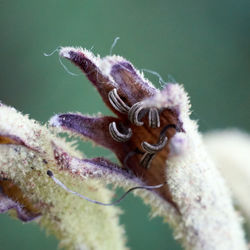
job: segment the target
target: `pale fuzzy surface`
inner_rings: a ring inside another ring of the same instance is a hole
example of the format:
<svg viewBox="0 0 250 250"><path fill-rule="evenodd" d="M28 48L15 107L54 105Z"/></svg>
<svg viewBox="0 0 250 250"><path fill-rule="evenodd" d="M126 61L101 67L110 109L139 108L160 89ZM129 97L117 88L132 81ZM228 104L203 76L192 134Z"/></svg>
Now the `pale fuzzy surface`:
<svg viewBox="0 0 250 250"><path fill-rule="evenodd" d="M186 142L187 146L185 152L177 156L175 155L170 157L167 162L167 167L166 171L168 183L174 200L180 209L182 221L176 229L176 237L179 238L186 249L208 250L212 249L225 250L242 250L247 249L243 231L241 225L241 219L234 209L229 192L223 179L214 164L210 159L205 150L203 144L201 137L197 130L197 125L192 121L187 119L183 121L185 125L184 128L186 132Z"/></svg>
<svg viewBox="0 0 250 250"><path fill-rule="evenodd" d="M170 144L170 155L167 161L166 176L171 195L173 200L179 209L181 221L175 228L175 237L180 240L185 249L200 250L245 250L247 248L242 227L241 219L238 214L234 209L230 194L224 180L206 152L201 136L198 131L197 123L189 119L190 110L189 99L183 88L177 84L168 84L161 93L145 101L150 105L151 103L160 107L171 108L176 111L183 125L184 133L176 133Z"/></svg>
<svg viewBox="0 0 250 250"><path fill-rule="evenodd" d="M245 217L247 222L250 228L250 135L235 129L228 130L216 131L208 133L204 135L204 142L209 153L215 162L222 174L231 190L237 208L239 208Z"/></svg>
<svg viewBox="0 0 250 250"><path fill-rule="evenodd" d="M37 152L41 155L45 154L45 157L53 161L54 160L53 151L51 144L51 139L58 145L63 145L63 146L67 152L77 157L83 156L69 143L67 143L61 138L57 137L50 132L45 126L41 126L36 120L30 119L28 115L24 115L16 110L15 108L4 105L0 105L0 135L13 135L18 138L25 143L25 145Z"/></svg>
<svg viewBox="0 0 250 250"><path fill-rule="evenodd" d="M185 154L185 152L188 148L188 143L187 136L185 132L178 132L172 137L169 145L170 149L170 157L177 156L183 154Z"/></svg>
<svg viewBox="0 0 250 250"><path fill-rule="evenodd" d="M60 48L59 54L62 58L63 57L70 59L70 55L69 52L81 52L95 64L98 65L100 60L100 56L99 55L95 56L92 52L86 49L79 47L64 47Z"/></svg>
<svg viewBox="0 0 250 250"><path fill-rule="evenodd" d="M189 119L191 105L190 104L189 98L182 85L176 84L167 84L163 89L154 96L151 98L146 99L144 102L146 106L149 106L161 108L163 107L175 110L178 115L181 122L183 122L187 119Z"/></svg>
<svg viewBox="0 0 250 250"><path fill-rule="evenodd" d="M123 228L119 224L118 217L120 210L116 207L104 207L88 202L68 193L58 186L50 179L46 173L48 169L52 170L55 176L61 180L70 188L91 198L104 202L109 202L114 194L107 189L100 183L94 180L83 181L80 177L59 170L59 166L54 162L50 140L51 138L66 151L77 156L77 152L60 139L56 138L45 128L17 112L12 107L0 106L0 133L5 134L18 136L29 145L36 148L40 153L31 150L23 146L2 144L0 147L0 160L1 172L15 183L22 191L32 204L40 208L43 215L40 219L39 222L47 231L54 234L60 241L60 246L69 249L126 249ZM47 160L48 164L44 163L43 159Z"/></svg>

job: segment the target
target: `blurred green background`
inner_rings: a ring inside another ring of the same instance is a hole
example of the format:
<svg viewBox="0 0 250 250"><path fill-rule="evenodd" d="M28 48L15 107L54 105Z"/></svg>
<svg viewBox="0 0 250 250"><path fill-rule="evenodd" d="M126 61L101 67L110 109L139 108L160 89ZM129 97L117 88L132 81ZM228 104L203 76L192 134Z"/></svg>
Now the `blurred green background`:
<svg viewBox="0 0 250 250"><path fill-rule="evenodd" d="M1 35L0 46L1 62L0 101L12 106L38 120L45 123L54 113L73 111L92 114L101 111L106 114L110 113L103 105L100 97L83 75L73 76L67 73L60 64L56 54L46 58L43 53L52 51L59 46L82 46L88 48L93 46L93 52L103 56L107 54L115 37L121 38L112 52L128 58L138 69L147 68L158 72L166 82L174 80L183 84L190 95L193 108L193 118L199 120L200 130L205 131L218 128L237 127L250 132L250 85L249 62L250 42L250 0L188 1L161 0L149 1L129 0L125 1L115 0L53 0L33 1L29 0L17 1L0 0L0 15ZM149 208L145 207L141 201L131 195L120 204L124 211L120 222L125 225L128 236L128 244L132 250L149 249L182 249L173 239L171 229L158 218L150 220L148 216ZM51 236L46 236L35 223L24 224L5 215L0 215L0 250L25 249L57 249L57 241ZM88 142L79 146L90 157L104 155L110 157L110 152L97 148L93 149ZM160 86L156 76L145 74L156 86ZM64 61L68 68L75 73L80 73L76 68Z"/></svg>

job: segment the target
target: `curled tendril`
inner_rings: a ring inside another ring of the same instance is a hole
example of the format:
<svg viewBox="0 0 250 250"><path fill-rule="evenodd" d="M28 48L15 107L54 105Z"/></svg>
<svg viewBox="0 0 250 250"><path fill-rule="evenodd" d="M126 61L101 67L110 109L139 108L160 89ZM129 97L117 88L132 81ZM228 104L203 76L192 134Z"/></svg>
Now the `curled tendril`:
<svg viewBox="0 0 250 250"><path fill-rule="evenodd" d="M56 178L51 170L49 170L48 169L47 174L55 183L68 192L73 194L92 203L104 206L111 206L115 205L119 203L131 192L138 189L143 189L150 190L157 189L163 187L166 183L161 184L157 185L150 186L144 185L146 186L139 186L133 187L129 189L118 199L110 203L105 203L94 200L89 198L70 189L66 186L58 179Z"/></svg>

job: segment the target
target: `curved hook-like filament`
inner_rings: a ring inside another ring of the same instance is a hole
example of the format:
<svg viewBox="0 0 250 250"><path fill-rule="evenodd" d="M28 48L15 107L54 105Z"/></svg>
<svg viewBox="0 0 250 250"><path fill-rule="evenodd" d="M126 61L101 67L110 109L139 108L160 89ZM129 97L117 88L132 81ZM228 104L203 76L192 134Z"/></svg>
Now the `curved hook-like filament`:
<svg viewBox="0 0 250 250"><path fill-rule="evenodd" d="M130 107L126 104L124 102L120 97L117 92L117 89L114 88L113 90L108 93L108 97L109 101L114 108L115 109L121 113L125 113L126 115L130 109Z"/></svg>
<svg viewBox="0 0 250 250"><path fill-rule="evenodd" d="M166 146L168 138L166 137L165 137L161 139L159 143L155 144L151 144L147 142L143 141L141 145L143 149L149 153L158 153L156 152L160 151Z"/></svg>
<svg viewBox="0 0 250 250"><path fill-rule="evenodd" d="M157 108L151 108L150 107L148 116L149 122L149 126L153 128L159 128L160 126L160 119L159 112Z"/></svg>
<svg viewBox="0 0 250 250"><path fill-rule="evenodd" d="M132 123L138 126L142 126L144 123L139 120L139 114L145 110L145 107L141 104L143 103L138 102L134 104L130 109L128 113L128 118L130 121Z"/></svg>
<svg viewBox="0 0 250 250"><path fill-rule="evenodd" d="M145 152L140 161L140 165L147 169L150 167L151 162L153 159L155 155L154 153L151 153Z"/></svg>
<svg viewBox="0 0 250 250"><path fill-rule="evenodd" d="M113 122L109 124L109 131L111 136L115 141L120 142L124 142L128 141L131 137L132 136L132 132L131 128L128 128L127 134L124 134L118 131L117 127L115 122Z"/></svg>
<svg viewBox="0 0 250 250"><path fill-rule="evenodd" d="M79 197L95 204L106 206L110 206L115 205L121 202L130 192L135 190L138 189L143 189L150 190L157 189L163 187L166 183L161 184L152 186L139 186L133 187L128 190L118 199L110 203L103 203L89 198L74 191L70 189L66 186L59 180L55 177L52 171L48 170L47 173L47 174L55 183L68 192L73 194Z"/></svg>

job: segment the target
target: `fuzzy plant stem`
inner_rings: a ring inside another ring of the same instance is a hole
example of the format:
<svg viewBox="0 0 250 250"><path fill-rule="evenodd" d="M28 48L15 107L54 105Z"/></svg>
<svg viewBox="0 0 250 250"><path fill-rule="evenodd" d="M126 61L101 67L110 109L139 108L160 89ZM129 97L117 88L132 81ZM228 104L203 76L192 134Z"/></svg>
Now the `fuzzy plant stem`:
<svg viewBox="0 0 250 250"><path fill-rule="evenodd" d="M224 180L213 162L208 155L194 123L190 121L185 123L189 126L189 134L187 134L187 140L188 146L185 153L180 156L170 158L167 163L167 178L173 199L176 203L179 209L181 221L176 228L176 237L179 237L185 249L202 249L206 250L219 249L247 249L242 226L242 220L239 214L235 211L229 191Z"/></svg>

